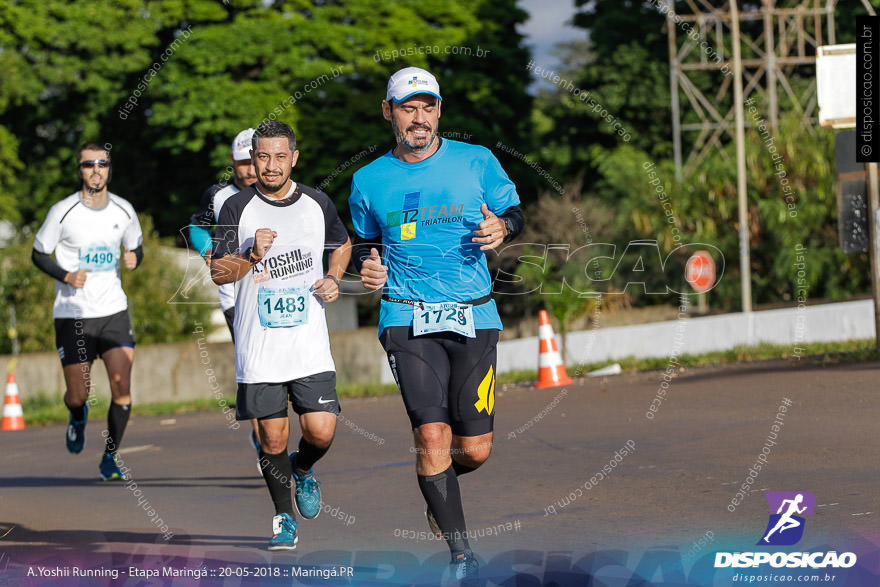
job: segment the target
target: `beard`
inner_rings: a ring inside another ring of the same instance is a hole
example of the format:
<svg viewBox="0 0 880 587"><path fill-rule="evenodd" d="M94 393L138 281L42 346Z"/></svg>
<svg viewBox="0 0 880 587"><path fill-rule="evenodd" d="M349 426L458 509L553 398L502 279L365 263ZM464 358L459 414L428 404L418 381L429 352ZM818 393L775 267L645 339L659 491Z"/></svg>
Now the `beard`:
<svg viewBox="0 0 880 587"><path fill-rule="evenodd" d="M411 124L404 132L398 127L396 122L392 117L392 127L398 143L415 153L423 153L430 149L437 137L436 129L432 129L429 125L423 124ZM418 143L413 143L407 139L407 132L420 128L430 130L430 135Z"/></svg>
<svg viewBox="0 0 880 587"><path fill-rule="evenodd" d="M275 192L281 189L286 183L290 177L290 173L279 175L278 179L270 183L265 177L264 174L258 172L258 182L266 191Z"/></svg>
<svg viewBox="0 0 880 587"><path fill-rule="evenodd" d="M236 175L233 183L240 187L247 187L253 184L257 181L257 175Z"/></svg>
<svg viewBox="0 0 880 587"><path fill-rule="evenodd" d="M90 194L95 194L100 192L104 190L107 185L107 181L102 179L98 183L93 185L91 182L91 176L87 182L84 178L83 183L86 191Z"/></svg>

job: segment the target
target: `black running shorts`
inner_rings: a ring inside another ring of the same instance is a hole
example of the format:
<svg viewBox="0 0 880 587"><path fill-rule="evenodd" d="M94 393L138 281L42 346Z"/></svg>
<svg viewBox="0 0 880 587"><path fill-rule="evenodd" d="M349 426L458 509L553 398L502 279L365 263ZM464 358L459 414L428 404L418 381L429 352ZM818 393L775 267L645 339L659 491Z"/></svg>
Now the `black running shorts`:
<svg viewBox="0 0 880 587"><path fill-rule="evenodd" d="M496 351L499 334L497 329L476 330L476 338L469 338L450 332L435 333L414 337L410 326L391 326L384 329L380 341L386 351L391 369L399 388L413 429L425 423L441 422L450 424L453 434L460 436L477 436L491 432L494 426Z"/></svg>
<svg viewBox="0 0 880 587"><path fill-rule="evenodd" d="M56 347L63 366L82 363L90 363L107 351L113 348L124 346L134 347L135 343L127 309L109 316L97 318L58 318L54 319Z"/></svg>
<svg viewBox="0 0 880 587"><path fill-rule="evenodd" d="M236 420L258 419L279 414L286 416L289 399L295 412L300 415L311 412L326 412L337 414L341 411L336 391L336 374L332 370L281 383L239 383L236 402Z"/></svg>

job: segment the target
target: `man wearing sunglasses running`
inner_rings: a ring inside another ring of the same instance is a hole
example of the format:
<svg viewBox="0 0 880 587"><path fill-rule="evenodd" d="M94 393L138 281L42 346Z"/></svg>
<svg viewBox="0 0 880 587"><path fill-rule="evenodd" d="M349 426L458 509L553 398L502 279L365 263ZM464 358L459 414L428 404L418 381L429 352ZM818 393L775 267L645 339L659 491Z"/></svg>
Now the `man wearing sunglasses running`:
<svg viewBox="0 0 880 587"><path fill-rule="evenodd" d="M110 151L98 143L88 142L80 147L77 158L81 189L52 206L35 238L32 259L37 267L55 279L56 296L53 311L57 349L61 360L66 387L64 401L71 414L65 440L68 451L74 454L81 452L85 444L85 428L88 416L91 365L97 356L102 359L107 370L111 394L105 449L98 468L104 481L126 479L116 460L116 454L128 421L131 407L130 377L134 353L134 341L127 309L127 299L120 282L120 264L133 271L142 261L142 231L136 214L130 203L107 190L111 174Z"/></svg>

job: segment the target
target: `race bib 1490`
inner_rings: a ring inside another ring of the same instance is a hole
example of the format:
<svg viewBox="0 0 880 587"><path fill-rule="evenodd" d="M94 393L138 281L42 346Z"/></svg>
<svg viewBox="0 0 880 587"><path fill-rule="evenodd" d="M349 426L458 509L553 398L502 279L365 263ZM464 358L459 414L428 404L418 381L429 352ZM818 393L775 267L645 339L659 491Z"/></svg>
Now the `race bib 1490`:
<svg viewBox="0 0 880 587"><path fill-rule="evenodd" d="M110 246L104 245L90 245L92 246L81 247L79 251L79 270L102 271L116 270L117 254Z"/></svg>

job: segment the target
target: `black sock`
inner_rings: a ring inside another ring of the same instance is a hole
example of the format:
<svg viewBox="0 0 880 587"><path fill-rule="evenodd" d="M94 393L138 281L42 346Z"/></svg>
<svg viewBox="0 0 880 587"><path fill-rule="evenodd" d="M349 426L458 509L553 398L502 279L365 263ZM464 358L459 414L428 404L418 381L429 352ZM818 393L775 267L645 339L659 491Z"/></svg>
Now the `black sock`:
<svg viewBox="0 0 880 587"><path fill-rule="evenodd" d="M459 486L457 478L451 466L444 472L431 476L418 475L418 484L428 506L442 531L452 553L458 553L469 549Z"/></svg>
<svg viewBox="0 0 880 587"><path fill-rule="evenodd" d="M476 467L470 467L459 463L453 459L452 466L456 474L456 476L460 476L471 472L476 470Z"/></svg>
<svg viewBox="0 0 880 587"><path fill-rule="evenodd" d="M276 511L276 515L284 513L290 514L295 519L291 495L291 481L292 475L288 452L285 450L277 454L267 454L261 450L259 463Z"/></svg>
<svg viewBox="0 0 880 587"><path fill-rule="evenodd" d="M311 470L316 462L326 454L329 449L329 445L324 448L320 448L310 443L304 437L299 440L299 446L295 464L297 476L301 477L308 474Z"/></svg>
<svg viewBox="0 0 880 587"><path fill-rule="evenodd" d="M131 405L122 405L111 401L107 419L108 425L108 435L106 439L106 444L105 453L115 454L120 444L129 419Z"/></svg>
<svg viewBox="0 0 880 587"><path fill-rule="evenodd" d="M74 408L67 406L71 414L76 421L80 421L84 420L85 416L85 404Z"/></svg>

